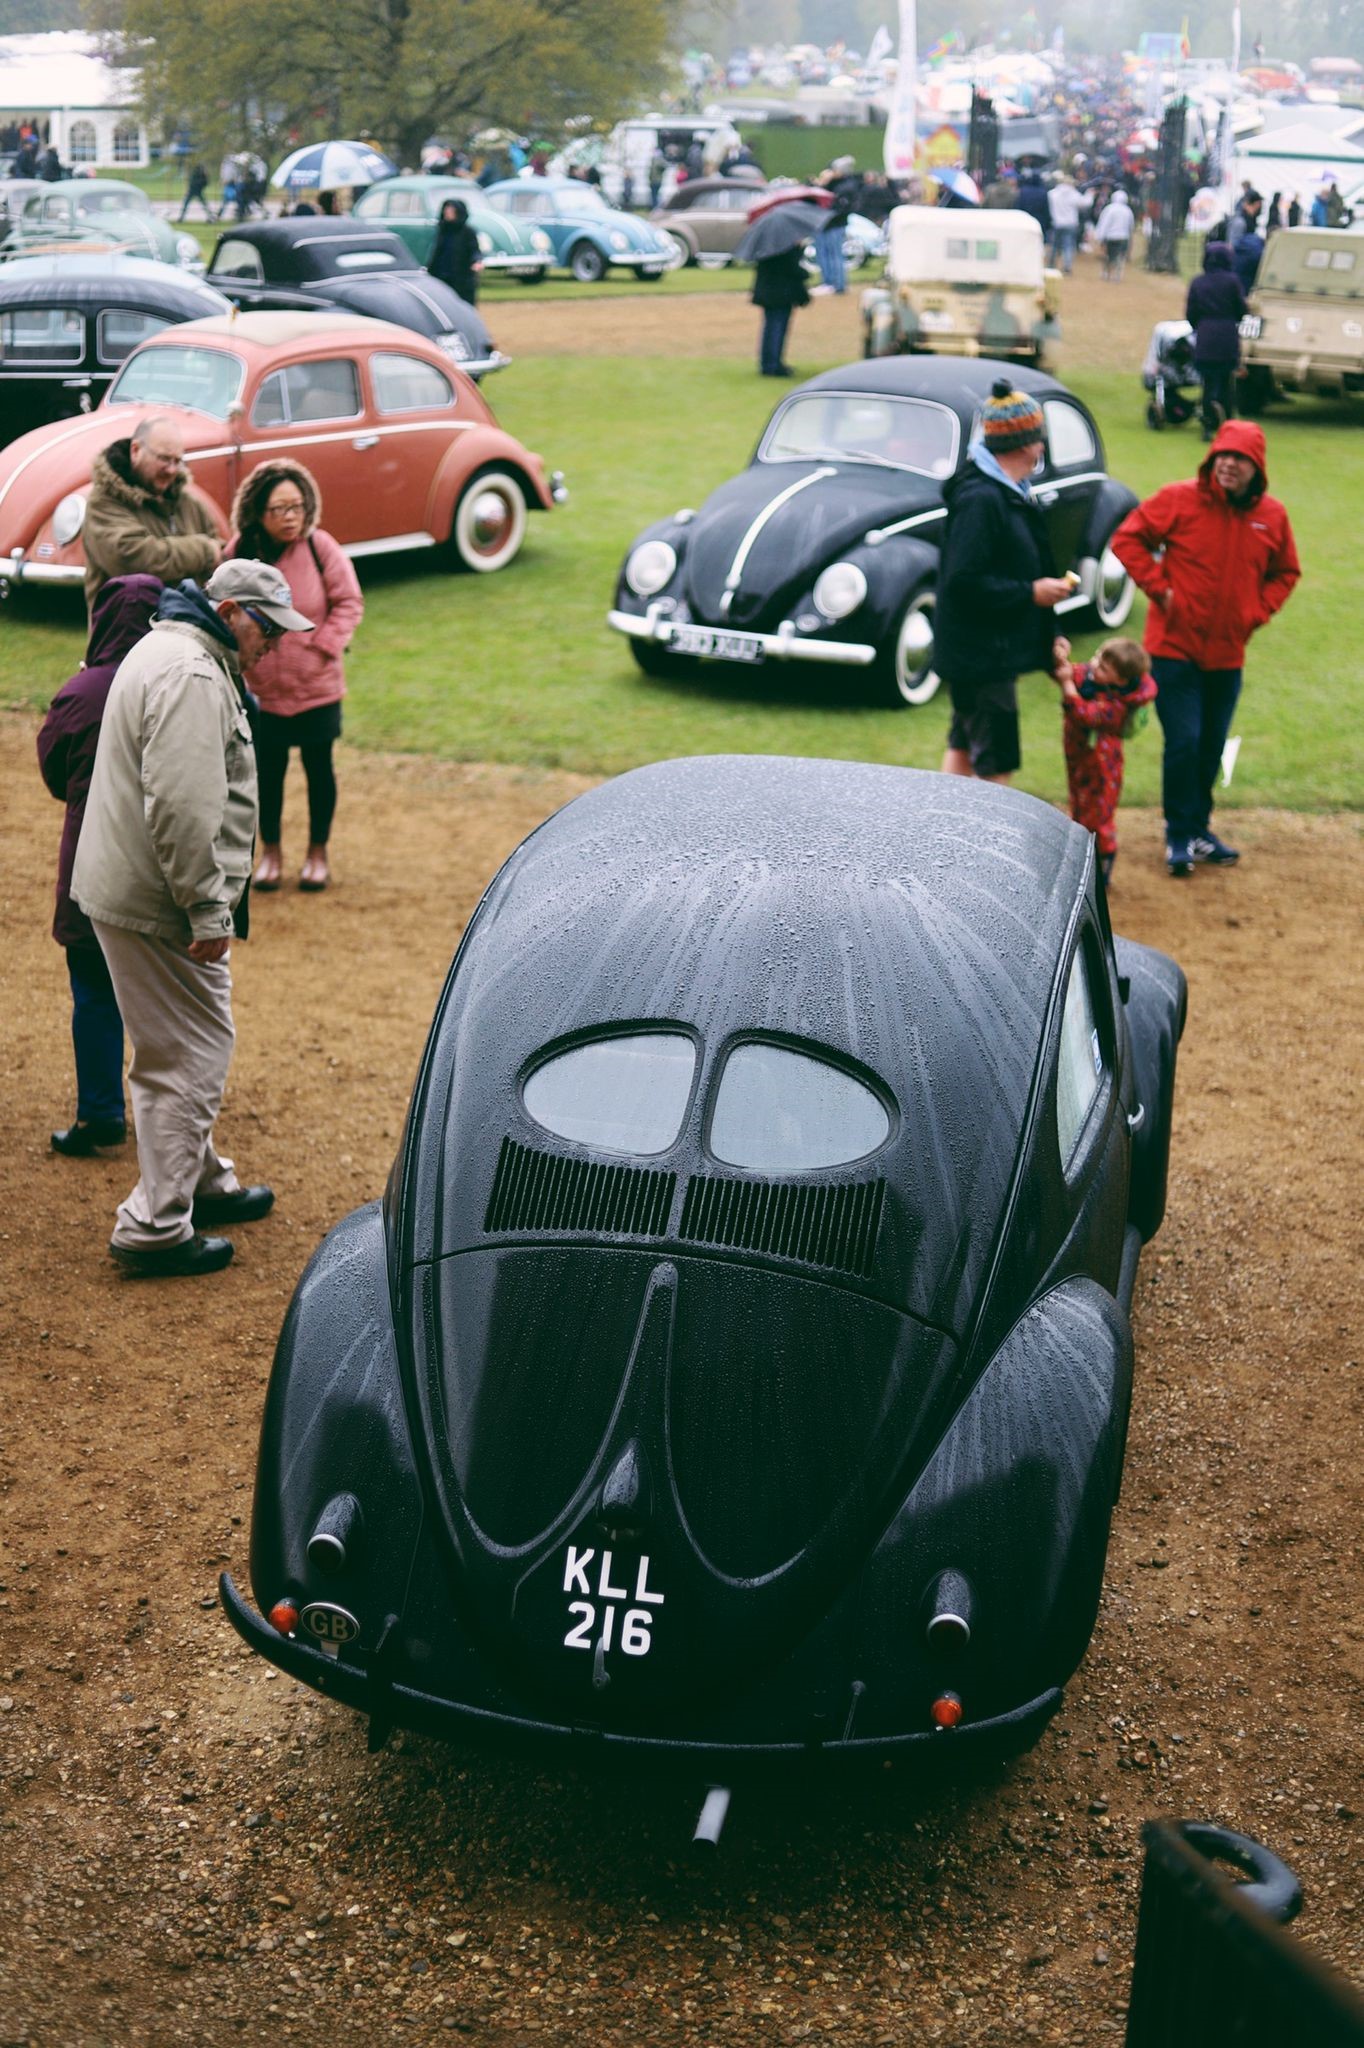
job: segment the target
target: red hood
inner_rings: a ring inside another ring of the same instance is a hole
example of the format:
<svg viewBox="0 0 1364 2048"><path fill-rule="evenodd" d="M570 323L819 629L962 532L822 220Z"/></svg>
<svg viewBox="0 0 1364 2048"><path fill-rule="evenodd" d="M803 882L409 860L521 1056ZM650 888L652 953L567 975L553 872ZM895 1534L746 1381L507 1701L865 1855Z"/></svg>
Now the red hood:
<svg viewBox="0 0 1364 2048"><path fill-rule="evenodd" d="M1267 487L1266 445L1263 431L1256 423L1243 420L1229 420L1220 427L1200 467L1199 476L1205 488L1215 489L1211 465L1219 453L1230 453L1246 457L1254 463L1258 472L1258 485L1253 487L1252 495L1257 498L1262 495Z"/></svg>

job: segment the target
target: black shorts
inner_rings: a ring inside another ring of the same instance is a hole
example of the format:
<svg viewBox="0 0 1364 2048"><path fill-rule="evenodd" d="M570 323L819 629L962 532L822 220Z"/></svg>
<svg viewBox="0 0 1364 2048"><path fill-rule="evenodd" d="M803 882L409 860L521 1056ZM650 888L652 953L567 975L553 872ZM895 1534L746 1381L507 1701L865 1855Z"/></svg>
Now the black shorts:
<svg viewBox="0 0 1364 2048"><path fill-rule="evenodd" d="M948 749L968 753L974 772L985 777L1015 772L1021 766L1021 755L1015 678L1011 677L985 684L963 684L947 680L953 714L947 741Z"/></svg>

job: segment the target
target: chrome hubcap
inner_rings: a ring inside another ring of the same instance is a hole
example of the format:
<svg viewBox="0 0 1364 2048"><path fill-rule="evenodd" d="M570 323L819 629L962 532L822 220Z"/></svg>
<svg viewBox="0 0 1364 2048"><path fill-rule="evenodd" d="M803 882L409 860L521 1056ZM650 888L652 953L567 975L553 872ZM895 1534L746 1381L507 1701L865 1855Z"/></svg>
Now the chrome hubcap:
<svg viewBox="0 0 1364 2048"><path fill-rule="evenodd" d="M512 523L510 508L501 494L493 491L484 491L475 499L471 509L471 531L474 542L481 549L489 550L507 539Z"/></svg>
<svg viewBox="0 0 1364 2048"><path fill-rule="evenodd" d="M1106 548L1099 567L1099 604L1103 617L1110 622L1119 611L1125 612L1131 601L1130 579L1123 565L1110 548Z"/></svg>
<svg viewBox="0 0 1364 2048"><path fill-rule="evenodd" d="M931 604L917 605L908 613L901 627L897 647L897 682L902 696L909 702L925 701L935 693L938 680L934 672L935 634Z"/></svg>

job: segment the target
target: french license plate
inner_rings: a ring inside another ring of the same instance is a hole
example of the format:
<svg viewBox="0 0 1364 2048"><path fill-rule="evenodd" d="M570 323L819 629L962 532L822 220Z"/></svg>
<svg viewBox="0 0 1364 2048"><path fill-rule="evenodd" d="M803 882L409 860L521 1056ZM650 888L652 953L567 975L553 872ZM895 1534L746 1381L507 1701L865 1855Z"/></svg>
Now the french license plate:
<svg viewBox="0 0 1364 2048"><path fill-rule="evenodd" d="M694 625L680 625L675 628L669 645L678 653L744 663L760 663L764 658L765 650L757 636L725 631Z"/></svg>
<svg viewBox="0 0 1364 2048"><path fill-rule="evenodd" d="M1239 324L1238 332L1243 339L1251 340L1259 338L1261 331L1262 324L1260 316L1247 315L1242 318Z"/></svg>

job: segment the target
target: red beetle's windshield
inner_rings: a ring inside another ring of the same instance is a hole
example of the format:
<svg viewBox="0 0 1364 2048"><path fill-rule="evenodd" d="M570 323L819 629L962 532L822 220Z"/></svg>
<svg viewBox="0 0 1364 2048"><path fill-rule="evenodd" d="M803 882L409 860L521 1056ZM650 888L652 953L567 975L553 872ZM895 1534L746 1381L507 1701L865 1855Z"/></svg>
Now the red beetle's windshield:
<svg viewBox="0 0 1364 2048"><path fill-rule="evenodd" d="M108 394L106 404L172 404L194 409L224 420L240 393L245 377L245 364L236 355L224 350L174 344L145 347L129 359Z"/></svg>

